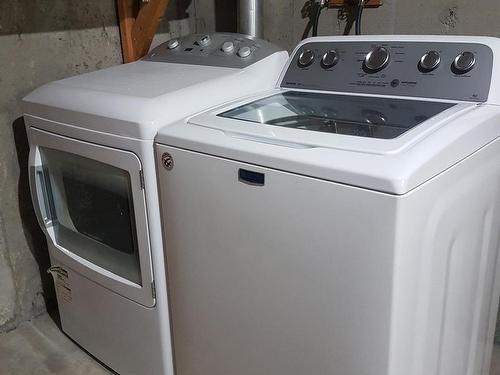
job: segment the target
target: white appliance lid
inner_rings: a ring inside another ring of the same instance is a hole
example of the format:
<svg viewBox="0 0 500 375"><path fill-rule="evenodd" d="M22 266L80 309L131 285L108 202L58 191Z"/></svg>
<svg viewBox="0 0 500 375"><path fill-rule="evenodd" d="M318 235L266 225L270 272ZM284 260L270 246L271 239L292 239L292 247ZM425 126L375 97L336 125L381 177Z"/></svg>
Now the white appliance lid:
<svg viewBox="0 0 500 375"><path fill-rule="evenodd" d="M324 148L346 150L369 154L391 154L402 150L417 142L442 123L477 105L472 103L381 96L338 93L329 93L298 90L274 89L246 99L217 107L188 119L189 124L222 130L226 135L274 144L282 144L297 148ZM159 130L158 140L162 138L162 130Z"/></svg>
<svg viewBox="0 0 500 375"><path fill-rule="evenodd" d="M258 124L265 124L300 130L327 133L333 133L354 136L385 139L393 139L456 104L453 103L438 102L404 99L392 99L384 97L368 97L296 91L286 91L274 95L256 100L221 113L218 116L251 122Z"/></svg>

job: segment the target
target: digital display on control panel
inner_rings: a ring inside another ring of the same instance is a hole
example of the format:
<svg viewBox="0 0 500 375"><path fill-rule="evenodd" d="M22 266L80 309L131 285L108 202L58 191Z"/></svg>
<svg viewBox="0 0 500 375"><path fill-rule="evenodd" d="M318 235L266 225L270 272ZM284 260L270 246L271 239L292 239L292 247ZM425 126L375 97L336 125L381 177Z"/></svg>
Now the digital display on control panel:
<svg viewBox="0 0 500 375"><path fill-rule="evenodd" d="M487 46L479 43L423 42L312 42L304 44L294 55L281 83L281 87L303 89L419 97L447 99L482 102L487 100L490 86L493 63L493 51Z"/></svg>

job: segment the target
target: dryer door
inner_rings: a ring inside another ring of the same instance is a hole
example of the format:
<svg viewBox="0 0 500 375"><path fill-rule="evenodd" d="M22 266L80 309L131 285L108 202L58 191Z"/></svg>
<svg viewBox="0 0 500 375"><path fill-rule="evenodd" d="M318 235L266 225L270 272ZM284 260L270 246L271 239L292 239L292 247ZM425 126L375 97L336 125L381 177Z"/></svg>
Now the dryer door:
<svg viewBox="0 0 500 375"><path fill-rule="evenodd" d="M134 153L88 143L36 129L30 127L30 177L32 194L40 224L48 237L51 256L80 274L121 295L146 306L154 306L151 260L145 201L142 179L141 162Z"/></svg>

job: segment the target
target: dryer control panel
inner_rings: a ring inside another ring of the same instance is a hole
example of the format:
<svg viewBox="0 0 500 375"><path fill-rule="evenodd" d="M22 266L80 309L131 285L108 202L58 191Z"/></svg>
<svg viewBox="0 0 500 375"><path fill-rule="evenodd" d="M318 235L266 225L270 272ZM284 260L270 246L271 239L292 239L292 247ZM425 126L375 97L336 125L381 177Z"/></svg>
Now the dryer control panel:
<svg viewBox="0 0 500 375"><path fill-rule="evenodd" d="M242 34L224 33L214 33L212 34L196 34L180 38L174 38L162 44L154 49L146 56L142 60L149 61L211 66L235 68L244 68L272 54L283 50L275 45L260 39L250 37Z"/></svg>
<svg viewBox="0 0 500 375"><path fill-rule="evenodd" d="M289 88L388 95L422 97L482 102L487 100L491 82L493 63L493 52L489 46L477 43L435 42L406 42L326 41L304 43L295 53L281 83L281 87Z"/></svg>

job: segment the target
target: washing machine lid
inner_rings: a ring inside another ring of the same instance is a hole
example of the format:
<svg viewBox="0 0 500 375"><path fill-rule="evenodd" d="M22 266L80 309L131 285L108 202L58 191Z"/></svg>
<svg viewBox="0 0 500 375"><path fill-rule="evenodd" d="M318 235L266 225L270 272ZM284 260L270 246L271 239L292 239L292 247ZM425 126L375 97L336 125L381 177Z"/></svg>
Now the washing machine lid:
<svg viewBox="0 0 500 375"><path fill-rule="evenodd" d="M248 98L242 102L234 101L227 105L217 107L188 119L189 124L207 127L224 131L228 135L235 137L258 140L267 143L292 145L297 148L322 148L355 151L359 153L387 155L401 150L416 142L441 124L476 106L476 103L401 97L395 97L341 93L329 93L305 90L276 89ZM162 133L160 129L159 139Z"/></svg>
<svg viewBox="0 0 500 375"><path fill-rule="evenodd" d="M340 93L326 93L298 90L276 89L251 98L213 109L161 130L156 137L156 142L309 176L398 195L406 193L446 170L500 136L500 107L487 104Z"/></svg>
<svg viewBox="0 0 500 375"><path fill-rule="evenodd" d="M246 121L258 124L263 124L304 131L383 139L392 139L398 137L406 132L447 109L451 108L455 103L386 98L387 97L370 97L295 91L285 91L268 97L262 98L226 111L217 115L226 118ZM302 138L300 133L296 133L297 138Z"/></svg>

